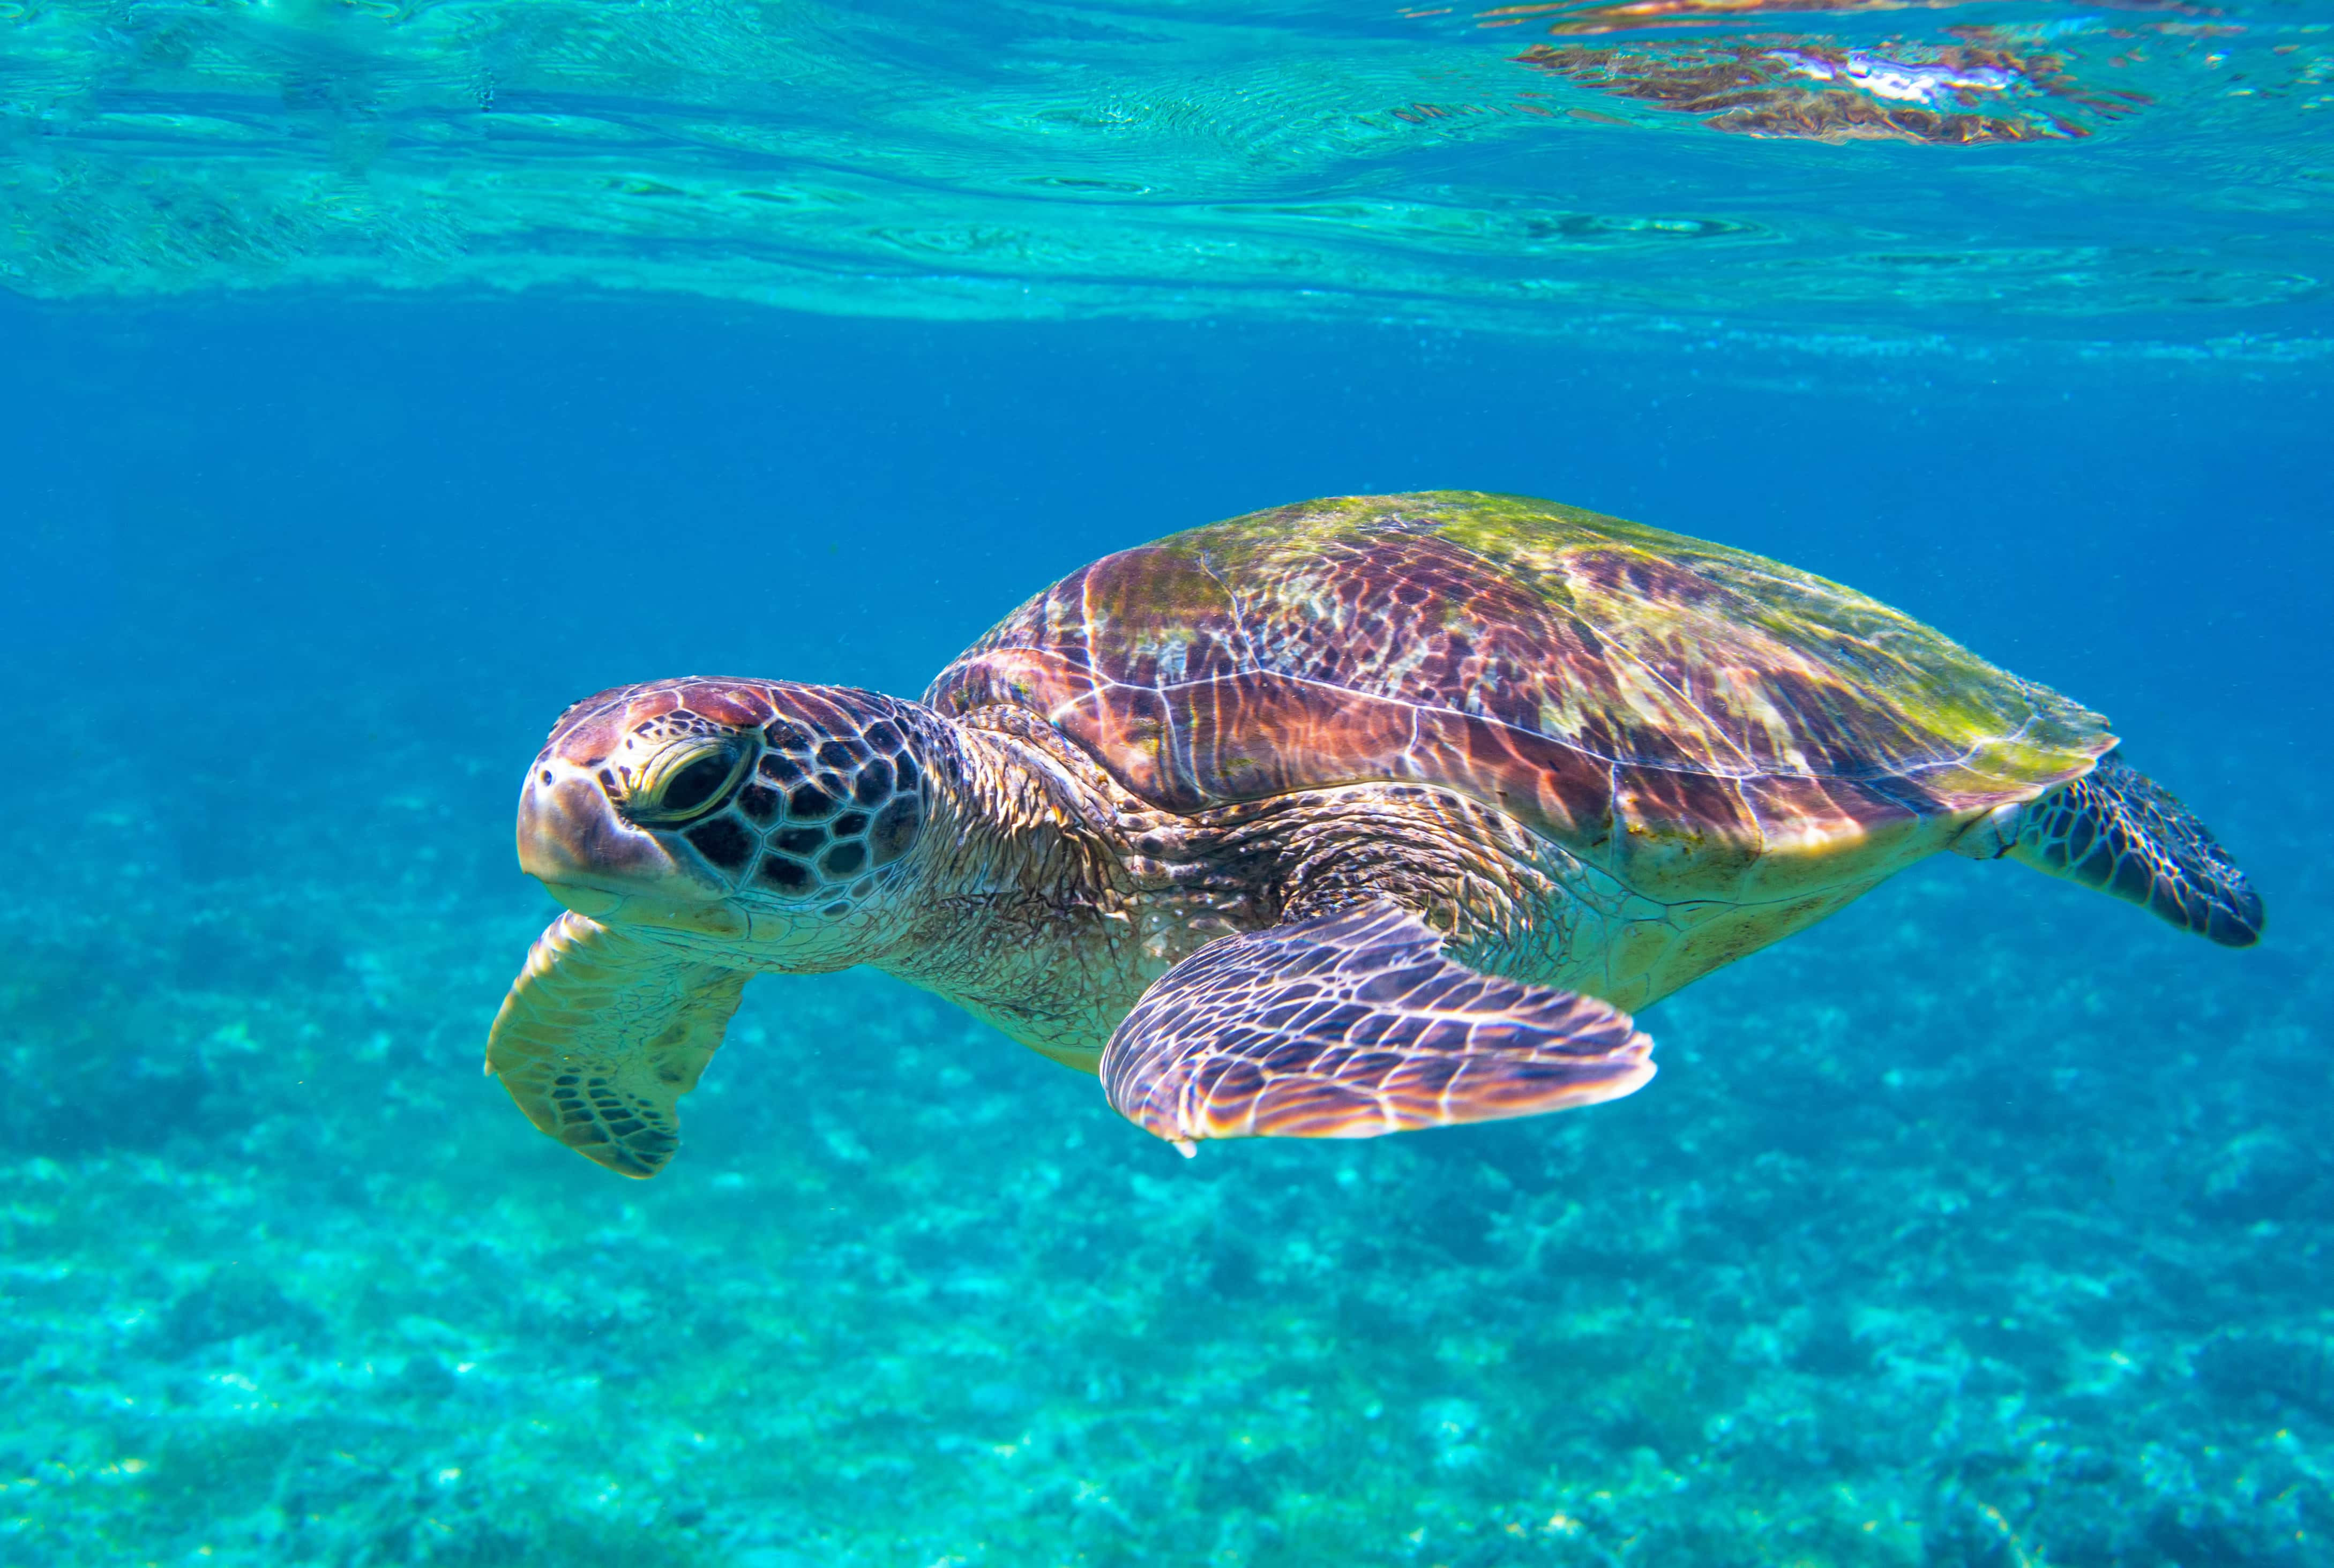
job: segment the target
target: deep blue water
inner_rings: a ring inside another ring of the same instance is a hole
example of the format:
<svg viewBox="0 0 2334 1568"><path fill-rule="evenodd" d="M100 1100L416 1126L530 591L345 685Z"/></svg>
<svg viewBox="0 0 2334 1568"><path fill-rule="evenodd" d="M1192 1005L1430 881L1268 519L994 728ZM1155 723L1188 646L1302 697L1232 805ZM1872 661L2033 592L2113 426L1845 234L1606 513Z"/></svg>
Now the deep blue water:
<svg viewBox="0 0 2334 1568"><path fill-rule="evenodd" d="M0 7L0 668L13 694L0 812L0 1563L1307 1566L1310 1564L2334 1564L2334 967L2329 967L2334 380L2324 351L2326 29L2307 8L1983 11L1983 38L1843 6L1743 55L1802 130L1646 97L1744 32L1629 34L1640 55L1529 61L1466 14L1087 8L287 7ZM1187 1162L1112 1112L1096 1086L880 975L760 978L686 1115L683 1155L652 1183L625 1183L537 1135L478 1067L487 1024L553 904L512 861L514 794L564 705L611 684L696 671L850 683L904 697L1030 592L1107 550L1307 496L1443 487L1536 494L1770 554L1860 588L2096 709L2249 869L2271 911L2262 947L2225 952L2068 883L1946 857L1645 1012L1663 1074L1628 1101L1561 1116L1356 1143L1225 1142ZM1894 69L1962 72L1975 129L1871 119L1900 97L1806 96L1811 62L1886 46Z"/></svg>

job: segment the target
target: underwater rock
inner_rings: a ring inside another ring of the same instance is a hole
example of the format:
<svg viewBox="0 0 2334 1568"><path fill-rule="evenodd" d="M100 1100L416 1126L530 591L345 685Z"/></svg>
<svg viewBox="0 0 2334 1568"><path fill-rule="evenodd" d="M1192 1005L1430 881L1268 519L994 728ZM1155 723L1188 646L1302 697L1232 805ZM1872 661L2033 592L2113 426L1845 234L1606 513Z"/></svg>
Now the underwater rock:
<svg viewBox="0 0 2334 1568"><path fill-rule="evenodd" d="M2245 1224L2280 1217L2299 1203L2322 1211L2332 1188L2324 1158L2309 1155L2277 1130L2255 1129L2227 1143L2207 1167L2194 1202L2199 1212L2216 1219Z"/></svg>
<svg viewBox="0 0 2334 1568"><path fill-rule="evenodd" d="M326 1322L314 1309L288 1298L277 1285L232 1265L177 1298L154 1324L149 1339L152 1353L173 1359L189 1357L223 1342L261 1335L304 1350L322 1344L329 1335Z"/></svg>

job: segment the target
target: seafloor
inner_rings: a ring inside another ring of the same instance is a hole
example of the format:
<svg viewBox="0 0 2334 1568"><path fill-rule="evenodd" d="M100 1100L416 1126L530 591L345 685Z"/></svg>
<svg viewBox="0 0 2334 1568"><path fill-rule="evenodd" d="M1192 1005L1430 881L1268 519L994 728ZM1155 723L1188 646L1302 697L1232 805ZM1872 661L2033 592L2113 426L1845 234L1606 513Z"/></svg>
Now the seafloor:
<svg viewBox="0 0 2334 1568"><path fill-rule="evenodd" d="M653 1184L621 1181L535 1134L478 1069L483 1028L548 903L509 865L507 771L387 710L232 748L191 777L137 746L136 705L91 704L6 784L5 1294L0 1326L0 1558L11 1563L816 1565L1739 1563L2334 1563L2334 1180L2326 1161L2328 975L2323 780L2259 774L2213 754L2147 755L2258 871L2273 914L2264 948L2231 954L2019 868L1942 861L1826 925L1652 1010L1663 1075L1639 1097L1588 1113L1367 1143L1213 1145L1189 1163L1112 1115L1095 1087L880 976L760 981L685 1120L682 1158Z"/></svg>

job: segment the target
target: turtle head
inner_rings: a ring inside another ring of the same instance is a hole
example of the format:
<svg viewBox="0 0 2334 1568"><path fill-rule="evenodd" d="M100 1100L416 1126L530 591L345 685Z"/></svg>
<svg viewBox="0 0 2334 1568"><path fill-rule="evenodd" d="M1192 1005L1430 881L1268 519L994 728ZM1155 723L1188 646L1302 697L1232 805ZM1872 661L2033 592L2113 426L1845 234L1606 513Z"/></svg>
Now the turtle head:
<svg viewBox="0 0 2334 1568"><path fill-rule="evenodd" d="M931 806L924 757L943 721L917 705L856 689L761 681L692 678L611 689L571 707L531 768L521 796L517 836L521 866L570 909L604 925L638 925L704 938L756 967L796 970L834 969L871 958L894 928L887 907L903 882Z"/></svg>

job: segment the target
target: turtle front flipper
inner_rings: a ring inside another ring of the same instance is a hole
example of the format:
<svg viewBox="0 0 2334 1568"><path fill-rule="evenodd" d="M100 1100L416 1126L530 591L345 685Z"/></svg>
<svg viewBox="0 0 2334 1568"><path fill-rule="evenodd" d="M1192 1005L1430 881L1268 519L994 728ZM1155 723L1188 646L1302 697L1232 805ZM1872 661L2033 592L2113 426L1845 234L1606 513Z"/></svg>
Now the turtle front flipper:
<svg viewBox="0 0 2334 1568"><path fill-rule="evenodd" d="M635 1178L654 1176L678 1148L676 1101L693 1088L738 1004L748 972L696 962L570 911L538 938L490 1029L485 1064L538 1129L607 1168Z"/></svg>
<svg viewBox="0 0 2334 1568"><path fill-rule="evenodd" d="M1997 828L1994 851L2053 875L2077 881L2146 908L2170 923L2228 947L2249 947L2260 939L2265 919L2262 899L2204 823L2176 798L2111 753L2088 774L2015 810L2014 838Z"/></svg>
<svg viewBox="0 0 2334 1568"><path fill-rule="evenodd" d="M1152 986L1108 1041L1099 1068L1110 1103L1124 1116L1190 1153L1197 1139L1255 1136L1354 1137L1534 1114L1619 1098L1651 1078L1650 1041L1622 1013L1592 998L1483 975L1442 955L1442 939L1409 909L1384 901L1327 916L1215 940L1174 967Z"/></svg>

